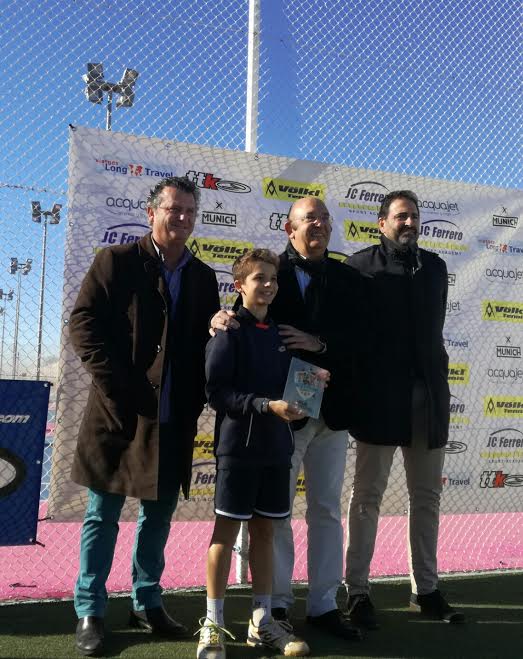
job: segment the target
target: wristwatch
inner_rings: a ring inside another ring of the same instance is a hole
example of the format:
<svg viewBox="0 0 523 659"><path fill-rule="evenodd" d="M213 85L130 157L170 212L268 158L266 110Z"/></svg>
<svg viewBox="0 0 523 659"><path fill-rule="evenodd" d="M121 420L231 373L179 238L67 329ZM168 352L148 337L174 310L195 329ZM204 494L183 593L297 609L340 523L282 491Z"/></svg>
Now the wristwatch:
<svg viewBox="0 0 523 659"><path fill-rule="evenodd" d="M316 337L320 345L320 349L314 354L322 354L326 353L327 349L327 345L326 341L319 336Z"/></svg>
<svg viewBox="0 0 523 659"><path fill-rule="evenodd" d="M261 410L262 414L267 414L269 411L269 402L270 402L268 398L264 398L262 401L261 406Z"/></svg>

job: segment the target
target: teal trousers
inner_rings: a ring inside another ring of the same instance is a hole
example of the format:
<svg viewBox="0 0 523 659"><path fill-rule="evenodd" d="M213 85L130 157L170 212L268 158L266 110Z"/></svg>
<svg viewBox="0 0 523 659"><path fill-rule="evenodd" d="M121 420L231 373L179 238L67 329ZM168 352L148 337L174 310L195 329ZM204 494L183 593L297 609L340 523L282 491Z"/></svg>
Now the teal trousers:
<svg viewBox="0 0 523 659"><path fill-rule="evenodd" d="M97 491L89 489L88 502L81 534L80 553L80 566L74 594L74 607L79 618L87 616L104 617L108 597L106 583L111 569L119 527L118 523L123 505L125 501L125 496ZM161 606L161 591L160 580L165 566L164 549L169 535L171 519L177 505L179 488L157 501L141 501L132 556L132 600L134 610L143 610Z"/></svg>

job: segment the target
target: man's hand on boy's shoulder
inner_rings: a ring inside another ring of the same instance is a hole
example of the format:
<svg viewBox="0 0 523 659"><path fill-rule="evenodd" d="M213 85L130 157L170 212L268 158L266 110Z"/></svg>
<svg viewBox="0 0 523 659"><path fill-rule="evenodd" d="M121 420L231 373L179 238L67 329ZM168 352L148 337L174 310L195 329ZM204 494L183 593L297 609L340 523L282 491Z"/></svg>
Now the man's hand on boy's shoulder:
<svg viewBox="0 0 523 659"><path fill-rule="evenodd" d="M216 330L226 331L229 329L236 329L239 327L239 323L236 319L236 314L234 311L222 309L211 317L209 331L210 335L214 337L216 334Z"/></svg>

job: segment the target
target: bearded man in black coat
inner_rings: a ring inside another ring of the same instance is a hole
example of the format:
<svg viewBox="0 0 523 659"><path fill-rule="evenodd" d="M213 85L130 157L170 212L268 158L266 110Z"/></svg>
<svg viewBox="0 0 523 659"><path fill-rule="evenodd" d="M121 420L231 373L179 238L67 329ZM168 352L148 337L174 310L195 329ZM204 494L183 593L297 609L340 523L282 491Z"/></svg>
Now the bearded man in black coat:
<svg viewBox="0 0 523 659"><path fill-rule="evenodd" d="M360 344L357 395L359 400L358 415L349 431L356 439L356 469L348 519L349 538L346 559L346 579L349 615L353 624L370 629L378 628L375 610L369 596L369 569L374 550L380 506L387 483L396 447L402 448L409 500L409 562L412 592L409 606L425 615L448 622L463 622L464 615L450 607L438 589L437 554L438 527L444 451L448 438L450 392L447 381L448 361L443 340L448 285L446 264L439 256L418 247L420 224L418 198L411 191L394 191L384 197L379 212L380 242L349 257L346 262L369 277L368 334Z"/></svg>

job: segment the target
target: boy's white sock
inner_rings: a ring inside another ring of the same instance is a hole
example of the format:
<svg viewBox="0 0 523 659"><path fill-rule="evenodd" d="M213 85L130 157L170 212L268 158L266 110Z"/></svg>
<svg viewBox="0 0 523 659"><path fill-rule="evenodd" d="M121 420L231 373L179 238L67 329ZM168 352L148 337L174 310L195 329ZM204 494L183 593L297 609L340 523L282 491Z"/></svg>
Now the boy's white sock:
<svg viewBox="0 0 523 659"><path fill-rule="evenodd" d="M213 622L222 627L224 626L224 599L212 599L207 597L207 605L206 620L205 624L208 624L209 621Z"/></svg>
<svg viewBox="0 0 523 659"><path fill-rule="evenodd" d="M253 594L252 601L252 622L257 627L268 622L271 617L271 595L261 595Z"/></svg>

